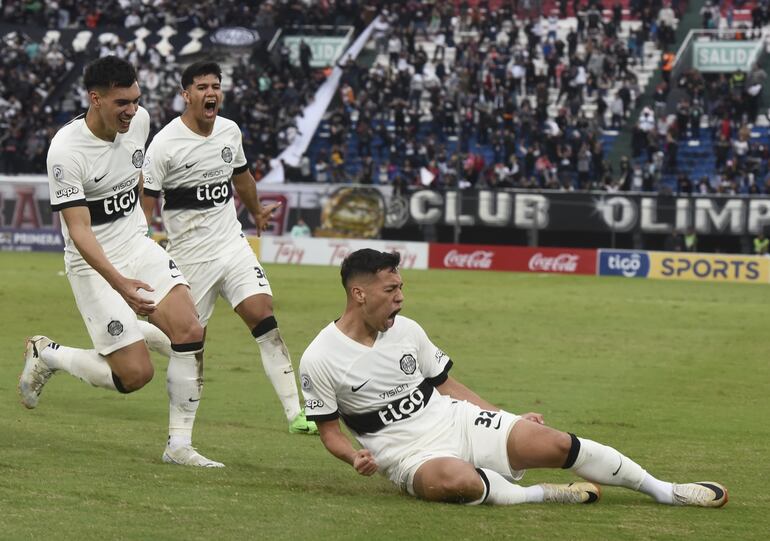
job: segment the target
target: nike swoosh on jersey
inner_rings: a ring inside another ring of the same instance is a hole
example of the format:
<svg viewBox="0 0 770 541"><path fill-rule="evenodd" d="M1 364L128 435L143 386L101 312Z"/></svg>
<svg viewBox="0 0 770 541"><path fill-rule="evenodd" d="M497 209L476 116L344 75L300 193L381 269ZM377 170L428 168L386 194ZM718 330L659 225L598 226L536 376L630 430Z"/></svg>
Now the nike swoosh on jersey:
<svg viewBox="0 0 770 541"><path fill-rule="evenodd" d="M97 183L107 176L107 174L105 174L100 177L96 178L96 177L93 179L94 183Z"/></svg>
<svg viewBox="0 0 770 541"><path fill-rule="evenodd" d="M353 393L357 392L371 380L367 380L358 386L351 386L351 389Z"/></svg>
<svg viewBox="0 0 770 541"><path fill-rule="evenodd" d="M191 164L185 164L185 168L189 169L190 168L197 164L199 162L195 162Z"/></svg>

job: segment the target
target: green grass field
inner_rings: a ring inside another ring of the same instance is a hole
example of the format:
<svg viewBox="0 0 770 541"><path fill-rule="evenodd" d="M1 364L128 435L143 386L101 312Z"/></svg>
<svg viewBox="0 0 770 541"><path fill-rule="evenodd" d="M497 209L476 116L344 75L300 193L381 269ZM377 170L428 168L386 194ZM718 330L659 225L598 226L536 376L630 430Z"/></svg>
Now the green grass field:
<svg viewBox="0 0 770 541"><path fill-rule="evenodd" d="M770 287L625 279L461 271L404 271L406 301L403 314L420 321L432 338L456 362L452 374L491 401L513 412L540 411L549 424L617 447L659 477L676 481L718 480L728 486L731 502L721 510L662 507L643 495L619 488L605 488L603 500L595 506L524 505L516 507L469 507L425 503L399 494L384 477L364 478L325 452L318 438L288 435L279 403L266 377L250 334L228 306L221 302L209 327L206 355L206 385L196 424L195 443L203 453L228 465L223 470L199 470L166 465L159 460L165 444L167 417L164 360L156 358L156 378L140 392L124 396L92 388L63 373L50 381L36 410L26 411L18 402L16 387L25 336L42 333L70 346L91 347L57 254L0 254L0 538L5 539L442 539L679 539L683 538L766 539L770 536L767 456L770 439L770 375L766 321ZM277 316L295 363L318 330L341 313L345 300L336 268L268 265ZM569 472L540 470L529 472L523 483L573 480Z"/></svg>

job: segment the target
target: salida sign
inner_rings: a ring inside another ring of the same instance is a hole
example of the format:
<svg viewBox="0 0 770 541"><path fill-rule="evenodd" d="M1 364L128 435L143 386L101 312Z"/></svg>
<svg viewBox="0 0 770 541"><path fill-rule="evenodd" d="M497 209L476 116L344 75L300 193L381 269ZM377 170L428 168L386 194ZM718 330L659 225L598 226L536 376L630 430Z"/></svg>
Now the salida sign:
<svg viewBox="0 0 770 541"><path fill-rule="evenodd" d="M571 193L567 192L471 191L446 191L420 190L411 194L409 204L410 219L416 224L505 227L559 231L668 233L692 227L700 234L719 234L736 235L755 234L770 223L770 199L758 197L711 197L705 196L677 197L640 194L612 195L602 192Z"/></svg>

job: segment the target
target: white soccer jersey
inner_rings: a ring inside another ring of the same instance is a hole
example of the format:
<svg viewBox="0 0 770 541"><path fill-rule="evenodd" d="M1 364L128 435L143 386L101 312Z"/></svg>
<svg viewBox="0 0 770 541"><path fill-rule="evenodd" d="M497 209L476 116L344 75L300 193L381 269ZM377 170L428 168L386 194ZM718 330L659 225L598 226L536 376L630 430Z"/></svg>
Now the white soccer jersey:
<svg viewBox="0 0 770 541"><path fill-rule="evenodd" d="M144 189L148 195L163 196L162 218L168 237L168 251L179 262L188 264L214 260L236 249L241 245L238 241L242 234L234 203L231 177L246 170L246 160L242 145L242 135L237 125L229 119L216 117L212 134L205 138L190 130L177 116L155 136L148 149L144 167Z"/></svg>
<svg viewBox="0 0 770 541"><path fill-rule="evenodd" d="M340 417L354 434L361 445L372 452L379 466L386 470L395 464L414 441L448 419L448 407L452 400L449 396L442 395L433 388L444 382L452 363L448 356L434 345L417 322L398 315L389 331L379 334L373 346L367 347L347 337L333 322L323 329L304 352L300 364L300 373L307 418L316 421L330 420Z"/></svg>
<svg viewBox="0 0 770 541"><path fill-rule="evenodd" d="M144 158L145 145L149 132L149 114L140 106L126 133L118 133L113 142L104 141L93 134L86 124L84 117L79 117L60 129L52 140L47 157L47 166L51 206L56 211L75 206L87 206L90 212L92 229L107 257L117 267L131 258L130 241L146 235L147 227L143 212L138 204L139 179ZM64 220L61 221L62 232L65 243L65 265L68 271L79 274L96 272L86 263L71 240Z"/></svg>

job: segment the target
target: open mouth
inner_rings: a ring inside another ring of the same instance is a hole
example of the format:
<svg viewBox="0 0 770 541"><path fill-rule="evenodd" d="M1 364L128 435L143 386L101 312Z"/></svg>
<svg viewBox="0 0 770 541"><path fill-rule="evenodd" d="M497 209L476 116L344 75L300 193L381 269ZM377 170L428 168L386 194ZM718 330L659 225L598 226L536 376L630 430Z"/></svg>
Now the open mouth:
<svg viewBox="0 0 770 541"><path fill-rule="evenodd" d="M396 309L398 310L393 311L389 316L386 323L386 327L389 329L390 328L394 325L396 316L400 311L400 309Z"/></svg>
<svg viewBox="0 0 770 541"><path fill-rule="evenodd" d="M131 117L126 118L122 117L119 117L120 128L127 129L130 127L131 119Z"/></svg>
<svg viewBox="0 0 770 541"><path fill-rule="evenodd" d="M209 99L204 102L204 109L206 116L212 116L216 114L217 106L217 101L214 99Z"/></svg>

